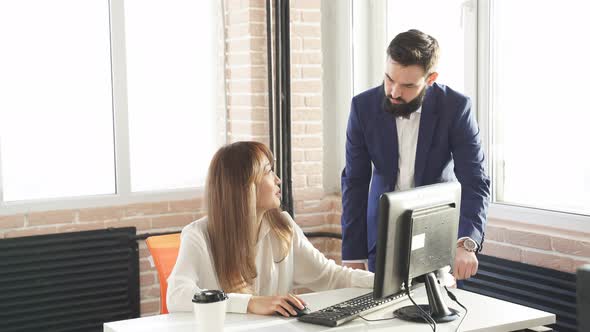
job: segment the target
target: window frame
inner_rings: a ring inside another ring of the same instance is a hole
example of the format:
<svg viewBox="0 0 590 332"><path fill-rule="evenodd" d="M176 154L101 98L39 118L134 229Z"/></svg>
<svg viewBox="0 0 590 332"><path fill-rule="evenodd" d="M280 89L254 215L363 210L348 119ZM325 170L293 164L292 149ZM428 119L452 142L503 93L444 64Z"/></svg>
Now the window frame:
<svg viewBox="0 0 590 332"><path fill-rule="evenodd" d="M203 186L178 189L137 192L131 192L129 132L129 126L127 102L126 50L125 29L124 0L108 0L109 16L111 67L113 127L115 155L113 160L115 164L115 194L94 195L26 200L5 202L2 187L2 174L0 174L0 216L5 216L23 213L57 210L73 210L87 208L94 208L126 205L131 204L196 199L203 196L204 192ZM0 154L0 164L2 159Z"/></svg>

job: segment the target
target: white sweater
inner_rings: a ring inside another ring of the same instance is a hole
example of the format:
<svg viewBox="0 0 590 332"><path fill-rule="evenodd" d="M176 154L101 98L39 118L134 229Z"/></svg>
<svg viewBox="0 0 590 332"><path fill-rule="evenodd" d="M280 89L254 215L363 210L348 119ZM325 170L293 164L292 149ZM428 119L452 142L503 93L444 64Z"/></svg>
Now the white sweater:
<svg viewBox="0 0 590 332"><path fill-rule="evenodd" d="M279 245L267 222L263 221L261 226L257 247L256 266L258 275L253 284L254 294L262 296L285 295L293 289L300 287L306 287L316 291L339 288L354 287L373 288L374 275L370 272L339 266L333 260L329 260L309 242L299 227L287 212L283 212L281 216L289 221L293 227L294 231L292 243L289 253L286 258L278 263L279 257ZM205 217L188 225L182 230L180 250L176 264L168 280L168 286L166 298L168 310L172 312L183 311L192 311L192 298L194 294L202 289L220 289L211 255L210 244L207 229L207 218ZM249 300L252 295L247 294L229 293L228 297L227 312L246 313Z"/></svg>

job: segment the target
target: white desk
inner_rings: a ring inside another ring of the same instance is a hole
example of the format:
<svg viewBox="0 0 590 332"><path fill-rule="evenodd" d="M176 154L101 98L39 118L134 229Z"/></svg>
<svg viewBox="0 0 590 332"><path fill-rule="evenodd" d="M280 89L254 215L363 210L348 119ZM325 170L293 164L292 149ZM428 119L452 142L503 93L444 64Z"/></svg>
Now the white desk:
<svg viewBox="0 0 590 332"><path fill-rule="evenodd" d="M495 331L511 331L555 323L555 315L553 314L457 289L452 290L463 305L470 309L461 327L462 331L490 332ZM337 328L333 328L300 322L293 318L285 318L274 316L264 316L249 314L226 314L225 331L279 331L283 332L302 331L380 331L428 332L432 329L426 324L421 324L402 321L398 319L374 322L367 322L359 318L349 322ZM193 313L175 313L106 323L104 325L104 332L168 331L181 332L195 332ZM349 288L308 294L300 296L308 303L308 307L313 311L335 304L366 293L371 290ZM411 304L410 300L406 298L382 309L363 317L370 319L391 317L394 309ZM415 291L413 298L418 304L427 303L425 288L421 287ZM437 324L437 332L454 331L460 320L443 324ZM448 305L459 310L462 315L464 310L459 307L444 294Z"/></svg>

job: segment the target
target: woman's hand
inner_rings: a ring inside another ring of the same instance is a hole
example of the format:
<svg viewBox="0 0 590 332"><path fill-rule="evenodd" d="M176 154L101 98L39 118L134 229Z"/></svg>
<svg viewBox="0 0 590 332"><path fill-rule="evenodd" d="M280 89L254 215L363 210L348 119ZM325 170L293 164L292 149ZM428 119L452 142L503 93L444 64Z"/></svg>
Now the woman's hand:
<svg viewBox="0 0 590 332"><path fill-rule="evenodd" d="M286 317L294 316L298 315L292 306L297 306L298 308L303 309L305 305L304 301L298 297L292 294L289 294L285 296L252 296L249 301L247 308L247 312L256 314L267 315L278 313Z"/></svg>

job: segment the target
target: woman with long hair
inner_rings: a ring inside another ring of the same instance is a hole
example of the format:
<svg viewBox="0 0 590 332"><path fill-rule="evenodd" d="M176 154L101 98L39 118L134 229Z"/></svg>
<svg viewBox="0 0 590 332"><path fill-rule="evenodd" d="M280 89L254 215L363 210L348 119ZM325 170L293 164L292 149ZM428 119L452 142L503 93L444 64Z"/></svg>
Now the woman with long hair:
<svg viewBox="0 0 590 332"><path fill-rule="evenodd" d="M256 142L238 142L221 147L214 156L210 164L206 187L207 216L188 225L182 230L180 250L176 264L168 280L167 305L170 312L192 310L192 296L201 289L220 289L228 294L227 312L273 314L277 312L287 317L296 314L293 306L304 309L304 302L290 292L296 287L306 287L315 291L349 287L364 287L369 288L373 286L373 274L367 271L355 270L337 265L333 260L329 260L311 244L289 214L280 210L280 180L273 171L273 157L271 152L264 144Z"/></svg>

